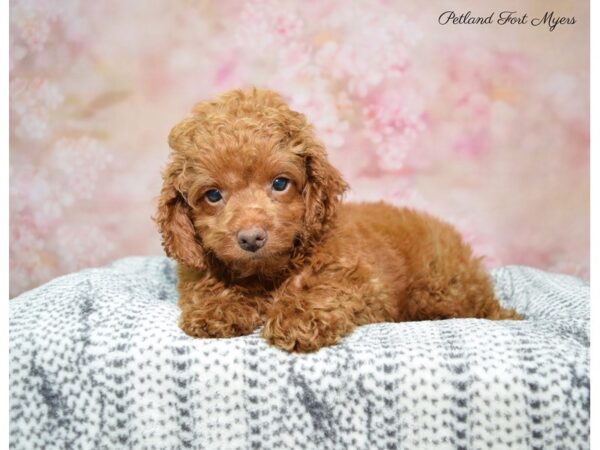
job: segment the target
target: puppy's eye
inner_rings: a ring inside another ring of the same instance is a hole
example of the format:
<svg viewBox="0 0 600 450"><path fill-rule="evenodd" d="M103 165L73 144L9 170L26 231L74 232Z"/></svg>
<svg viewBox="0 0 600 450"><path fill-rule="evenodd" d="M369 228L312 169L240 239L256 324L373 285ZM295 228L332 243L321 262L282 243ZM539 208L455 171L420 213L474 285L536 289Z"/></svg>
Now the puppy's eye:
<svg viewBox="0 0 600 450"><path fill-rule="evenodd" d="M272 185L272 189L276 191L284 191L287 187L289 183L290 180L286 178L282 177L278 177L273 180Z"/></svg>
<svg viewBox="0 0 600 450"><path fill-rule="evenodd" d="M209 203L215 203L219 202L222 198L222 196L219 190L215 189L211 189L205 193L205 197Z"/></svg>

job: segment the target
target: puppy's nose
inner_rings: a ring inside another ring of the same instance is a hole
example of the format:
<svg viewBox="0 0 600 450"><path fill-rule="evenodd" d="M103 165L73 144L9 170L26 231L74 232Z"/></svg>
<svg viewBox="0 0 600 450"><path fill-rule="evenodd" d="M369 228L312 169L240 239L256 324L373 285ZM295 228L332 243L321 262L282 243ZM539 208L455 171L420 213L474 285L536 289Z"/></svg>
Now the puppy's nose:
<svg viewBox="0 0 600 450"><path fill-rule="evenodd" d="M268 238L267 232L261 228L257 227L252 227L252 228L240 230L237 235L237 241L239 245L243 250L251 252L255 252L256 251L264 246Z"/></svg>

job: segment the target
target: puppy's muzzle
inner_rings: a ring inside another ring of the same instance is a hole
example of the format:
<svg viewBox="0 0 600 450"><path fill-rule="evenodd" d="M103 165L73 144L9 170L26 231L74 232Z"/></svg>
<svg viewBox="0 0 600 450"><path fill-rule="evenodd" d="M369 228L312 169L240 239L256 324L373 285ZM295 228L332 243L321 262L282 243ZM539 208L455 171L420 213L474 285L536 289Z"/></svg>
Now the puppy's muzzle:
<svg viewBox="0 0 600 450"><path fill-rule="evenodd" d="M268 234L264 229L257 227L252 227L252 228L240 230L237 234L237 240L238 244L243 250L251 252L255 252L261 248L265 245L268 239Z"/></svg>

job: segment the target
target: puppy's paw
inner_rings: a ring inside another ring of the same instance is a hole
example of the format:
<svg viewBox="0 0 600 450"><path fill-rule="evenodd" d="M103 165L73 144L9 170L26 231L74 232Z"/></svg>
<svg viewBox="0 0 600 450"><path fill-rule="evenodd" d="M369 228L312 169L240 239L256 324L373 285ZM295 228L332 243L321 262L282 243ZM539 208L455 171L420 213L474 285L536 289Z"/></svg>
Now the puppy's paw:
<svg viewBox="0 0 600 450"><path fill-rule="evenodd" d="M323 347L335 344L343 337L345 328L333 316L328 314L297 311L293 313L284 311L277 313L272 313L266 322L261 335L272 345L290 352L311 352L316 351Z"/></svg>
<svg viewBox="0 0 600 450"><path fill-rule="evenodd" d="M180 328L187 334L191 336L204 338L211 337L224 338L240 336L250 334L261 325L261 318L257 310L248 305L238 304L224 306L220 298L219 305L213 305L209 302L184 308L181 313L179 324Z"/></svg>
<svg viewBox="0 0 600 450"><path fill-rule="evenodd" d="M188 335L194 337L206 338L209 337L207 330L206 321L202 318L195 315L193 311L187 310L189 311L183 310L181 313L179 320L179 327Z"/></svg>

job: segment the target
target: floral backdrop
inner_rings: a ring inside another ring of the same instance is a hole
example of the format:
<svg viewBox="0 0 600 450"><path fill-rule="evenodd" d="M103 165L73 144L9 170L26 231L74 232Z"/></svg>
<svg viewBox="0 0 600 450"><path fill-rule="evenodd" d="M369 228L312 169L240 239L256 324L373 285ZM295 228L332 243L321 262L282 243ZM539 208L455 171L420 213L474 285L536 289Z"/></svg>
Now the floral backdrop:
<svg viewBox="0 0 600 450"><path fill-rule="evenodd" d="M589 5L584 1L499 1L478 3L474 16L511 9L540 16L551 6L556 14L576 18L576 24L556 27L517 25L440 25L437 17L449 7L447 2L297 0L220 1L10 0L10 291L13 296L59 275L130 255L162 254L159 237L151 218L169 148L165 140L171 127L189 111L194 103L228 89L255 85L276 89L313 122L332 159L352 185L348 200L383 200L399 205L409 205L432 212L457 225L489 266L520 264L589 277ZM451 2L457 14L470 10L474 3Z"/></svg>

